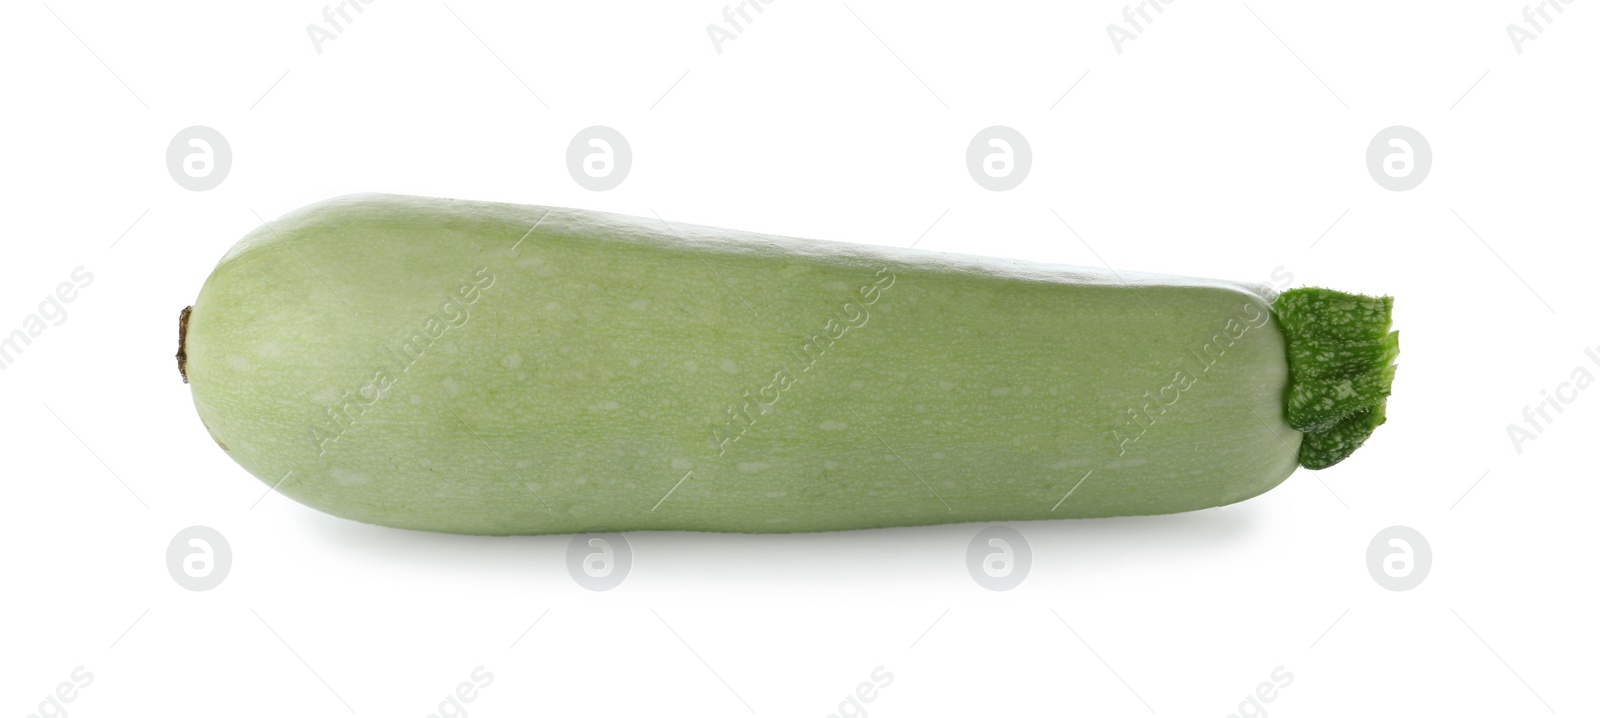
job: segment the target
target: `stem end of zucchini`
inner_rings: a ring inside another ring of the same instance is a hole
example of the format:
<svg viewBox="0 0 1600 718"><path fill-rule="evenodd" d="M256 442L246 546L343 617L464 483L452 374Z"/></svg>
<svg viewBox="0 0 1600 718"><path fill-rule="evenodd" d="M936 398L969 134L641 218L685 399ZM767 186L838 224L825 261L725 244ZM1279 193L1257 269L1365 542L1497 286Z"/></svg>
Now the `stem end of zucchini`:
<svg viewBox="0 0 1600 718"><path fill-rule="evenodd" d="M180 312L179 323L178 348L176 358L179 372L184 384L188 383L186 372L186 338L188 321L192 310L192 306L187 306Z"/></svg>
<svg viewBox="0 0 1600 718"><path fill-rule="evenodd" d="M1351 294L1323 288L1308 287L1289 290L1279 295L1272 306L1286 338L1290 379L1286 402L1286 417L1289 425L1304 434L1298 460L1302 466L1314 470L1329 467L1350 456L1386 419L1386 399L1390 395L1399 351L1398 333L1390 330L1393 298Z"/></svg>

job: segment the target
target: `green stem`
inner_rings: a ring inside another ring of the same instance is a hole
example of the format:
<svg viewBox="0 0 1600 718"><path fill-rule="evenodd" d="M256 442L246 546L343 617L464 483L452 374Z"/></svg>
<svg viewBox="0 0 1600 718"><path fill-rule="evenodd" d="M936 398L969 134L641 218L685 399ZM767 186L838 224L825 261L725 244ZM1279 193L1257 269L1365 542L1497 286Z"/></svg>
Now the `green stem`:
<svg viewBox="0 0 1600 718"><path fill-rule="evenodd" d="M186 306L180 313L179 321L178 348L176 355L179 373L184 383L188 383L186 372L187 357L186 352L186 341L189 318L192 310L192 306Z"/></svg>
<svg viewBox="0 0 1600 718"><path fill-rule="evenodd" d="M1304 434L1299 456L1299 464L1313 470L1330 467L1352 454L1386 418L1385 410L1396 368L1393 362L1399 353L1398 333L1390 330L1393 299L1345 293L1322 288L1309 287L1285 291L1274 301L1274 311L1286 337L1290 379L1286 402L1286 417L1289 425Z"/></svg>

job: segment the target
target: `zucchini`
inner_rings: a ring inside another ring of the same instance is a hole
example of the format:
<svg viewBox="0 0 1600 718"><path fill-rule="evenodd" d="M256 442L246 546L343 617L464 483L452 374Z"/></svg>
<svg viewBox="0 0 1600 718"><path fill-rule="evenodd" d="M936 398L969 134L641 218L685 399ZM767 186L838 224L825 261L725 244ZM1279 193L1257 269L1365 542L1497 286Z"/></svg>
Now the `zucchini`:
<svg viewBox="0 0 1600 718"><path fill-rule="evenodd" d="M1301 465L1321 469L1350 455L1382 421L1399 345L1389 328L1392 300L1317 289L1274 290L1257 285L778 237L572 209L371 194L337 198L303 208L252 231L225 255L181 320L179 363L204 426L233 460L284 495L336 516L396 527L471 534L534 534L657 529L750 532L796 532L966 522L1171 513L1229 504L1272 489Z"/></svg>

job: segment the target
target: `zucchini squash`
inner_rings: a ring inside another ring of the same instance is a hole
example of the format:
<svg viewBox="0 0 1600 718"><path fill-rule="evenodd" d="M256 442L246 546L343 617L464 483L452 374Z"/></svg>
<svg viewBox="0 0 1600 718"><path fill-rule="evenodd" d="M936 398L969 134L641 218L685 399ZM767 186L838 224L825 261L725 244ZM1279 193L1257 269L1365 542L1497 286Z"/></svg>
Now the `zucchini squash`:
<svg viewBox="0 0 1600 718"><path fill-rule="evenodd" d="M264 224L227 252L180 321L179 363L205 428L236 463L289 498L337 516L388 526L470 534L532 534L635 530L797 532L932 524L1170 513L1224 505L1267 492L1302 465L1321 469L1350 455L1383 420L1399 345L1390 325L1391 300L1310 288L1283 292L1247 283L1131 273L763 235L573 209L370 194L329 199Z"/></svg>

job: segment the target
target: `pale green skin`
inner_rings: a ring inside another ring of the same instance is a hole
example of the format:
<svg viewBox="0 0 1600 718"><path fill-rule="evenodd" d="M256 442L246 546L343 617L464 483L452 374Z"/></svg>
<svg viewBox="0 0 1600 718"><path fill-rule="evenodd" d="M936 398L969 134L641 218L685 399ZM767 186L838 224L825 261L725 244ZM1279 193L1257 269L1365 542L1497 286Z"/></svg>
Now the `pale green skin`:
<svg viewBox="0 0 1600 718"><path fill-rule="evenodd" d="M1287 372L1284 339L1270 312L1271 290L1232 282L1136 274L752 234L581 210L362 194L311 205L255 230L228 253L203 286L187 325L187 372L199 414L218 444L251 473L291 498L337 516L396 527L476 534L529 534L662 529L752 532L815 531L945 523L1169 513L1230 504L1270 490L1294 471L1301 435L1283 420ZM442 306L483 268L492 276L460 326L446 329L409 366L392 354L429 316L460 317ZM1112 432L1133 433L1128 414L1171 383L1180 369L1194 377L1121 456ZM333 435L326 408L346 392L378 396L380 367L393 381L321 454L314 425ZM720 456L713 429L731 438L727 412L746 392L772 404ZM859 321L807 368L795 353L830 321ZM1202 373L1197 357L1213 336L1235 331L1242 316L1252 325ZM786 367L794 381L761 392Z"/></svg>

